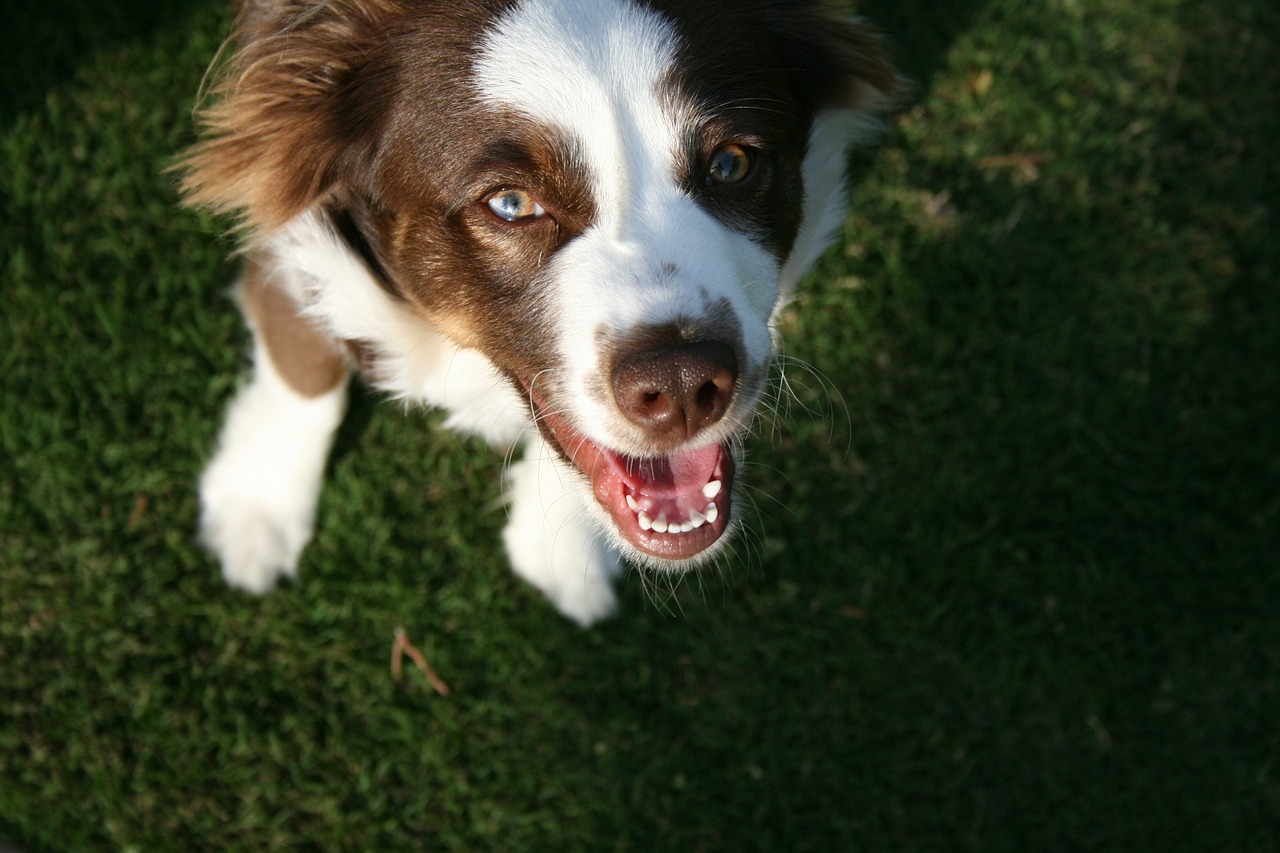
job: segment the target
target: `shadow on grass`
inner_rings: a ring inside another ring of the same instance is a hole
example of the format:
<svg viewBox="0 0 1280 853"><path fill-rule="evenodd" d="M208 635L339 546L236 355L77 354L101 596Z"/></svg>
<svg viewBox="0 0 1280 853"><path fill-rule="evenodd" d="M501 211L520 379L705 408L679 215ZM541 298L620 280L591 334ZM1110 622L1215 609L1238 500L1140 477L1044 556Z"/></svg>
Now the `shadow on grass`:
<svg viewBox="0 0 1280 853"><path fill-rule="evenodd" d="M986 4L986 0L952 0L940 3L927 0L907 0L903 2L888 0L863 0L855 4L856 13L885 36L892 62L914 85L915 94L922 97L930 80L943 64L952 41L966 30L972 20Z"/></svg>
<svg viewBox="0 0 1280 853"><path fill-rule="evenodd" d="M6 10L4 27L0 27L0 122L4 122L42 102L47 92L72 77L88 55L147 38L159 31L179 23L197 6L209 4L156 2L148 0L111 0L107 3L88 0L18 0L16 9Z"/></svg>

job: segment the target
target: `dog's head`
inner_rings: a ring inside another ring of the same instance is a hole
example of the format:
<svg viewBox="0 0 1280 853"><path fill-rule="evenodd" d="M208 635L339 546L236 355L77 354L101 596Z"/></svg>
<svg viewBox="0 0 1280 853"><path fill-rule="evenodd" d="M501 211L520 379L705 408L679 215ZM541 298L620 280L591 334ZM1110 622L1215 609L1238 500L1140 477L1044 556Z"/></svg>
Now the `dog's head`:
<svg viewBox="0 0 1280 853"><path fill-rule="evenodd" d="M240 14L239 50L217 104L205 113L211 133L190 158L187 191L198 204L240 212L250 230L267 234L306 212L323 214L386 291L460 344L483 353L517 388L549 443L584 477L625 552L666 566L713 553L733 520L734 442L761 396L774 347L771 320L790 285L817 256L843 210L846 147L870 125L864 117L895 81L874 40L856 26L821 13L817 3L770 0L482 0L453 4L387 0L250 0Z"/></svg>

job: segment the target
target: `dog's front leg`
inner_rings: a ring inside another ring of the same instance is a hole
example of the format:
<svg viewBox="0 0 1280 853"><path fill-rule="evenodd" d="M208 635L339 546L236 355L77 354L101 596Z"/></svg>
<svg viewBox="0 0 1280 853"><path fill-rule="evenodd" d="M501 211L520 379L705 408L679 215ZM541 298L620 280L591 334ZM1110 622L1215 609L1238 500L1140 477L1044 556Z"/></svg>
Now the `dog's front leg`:
<svg viewBox="0 0 1280 853"><path fill-rule="evenodd" d="M251 263L241 288L242 304L254 338L254 368L251 382L241 389L231 404L216 453L201 479L201 539L221 561L223 576L230 585L257 593L269 591L280 577L295 577L300 554L312 535L313 520L326 459L345 409L348 367L338 347L300 315L292 297L268 281L264 269Z"/></svg>
<svg viewBox="0 0 1280 853"><path fill-rule="evenodd" d="M512 464L509 472L510 490L509 521L503 535L510 561L514 571L544 593L564 616L586 627L614 613L617 605L612 583L620 571L619 556L605 543L583 502L583 488L576 473L569 470L541 438L533 438L527 446L524 459Z"/></svg>

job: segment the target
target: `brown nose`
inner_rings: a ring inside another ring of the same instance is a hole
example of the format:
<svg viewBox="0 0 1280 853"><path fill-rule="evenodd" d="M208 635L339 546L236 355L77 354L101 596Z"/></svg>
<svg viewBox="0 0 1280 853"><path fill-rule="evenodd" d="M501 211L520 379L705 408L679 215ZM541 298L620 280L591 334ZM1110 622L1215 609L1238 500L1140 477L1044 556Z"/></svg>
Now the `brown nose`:
<svg viewBox="0 0 1280 853"><path fill-rule="evenodd" d="M631 353L619 361L612 374L612 388L618 408L628 419L653 437L672 444L683 442L723 418L732 401L738 377L737 358L731 346L714 340L672 345Z"/></svg>

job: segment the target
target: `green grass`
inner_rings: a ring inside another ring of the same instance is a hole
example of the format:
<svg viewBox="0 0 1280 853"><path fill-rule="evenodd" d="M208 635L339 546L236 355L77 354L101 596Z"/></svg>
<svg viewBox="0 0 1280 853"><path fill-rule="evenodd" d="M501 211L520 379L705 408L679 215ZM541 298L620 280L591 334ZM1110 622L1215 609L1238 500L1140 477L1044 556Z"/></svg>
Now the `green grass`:
<svg viewBox="0 0 1280 853"><path fill-rule="evenodd" d="M259 600L229 592L193 539L193 484L243 366L244 335L229 301L222 225L178 210L166 163L190 138L190 105L227 20L220 5L56 0L20 12L5 33L0 145L0 833L33 851L92 850L1271 850L1280 847L1280 262L1276 239L1280 173L1280 9L1270 0L1064 0L861 4L888 32L917 89L880 150L858 160L858 210L785 321L794 401L755 444L756 532L736 562L655 600L631 576L621 617L585 634L565 622L507 571L497 543L499 455L440 430L438 418L360 396L342 436L300 582ZM398 685L387 668L394 630L402 625L455 691L439 698L411 666Z"/></svg>

